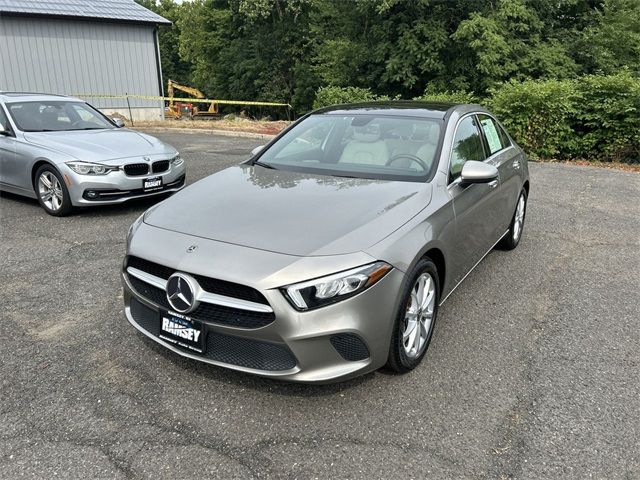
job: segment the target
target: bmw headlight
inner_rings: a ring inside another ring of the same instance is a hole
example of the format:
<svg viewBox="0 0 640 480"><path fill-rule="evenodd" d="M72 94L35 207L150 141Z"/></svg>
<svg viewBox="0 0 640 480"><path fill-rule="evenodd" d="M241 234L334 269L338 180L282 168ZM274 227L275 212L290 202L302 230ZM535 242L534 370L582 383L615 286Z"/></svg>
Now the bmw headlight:
<svg viewBox="0 0 640 480"><path fill-rule="evenodd" d="M179 153L177 153L171 160L171 164L175 167L177 167L183 164L184 162L184 161Z"/></svg>
<svg viewBox="0 0 640 480"><path fill-rule="evenodd" d="M335 303L355 295L372 286L384 277L393 268L385 262L377 262L371 264L317 279L287 286L282 288L283 293L297 310L308 310Z"/></svg>
<svg viewBox="0 0 640 480"><path fill-rule="evenodd" d="M75 172L82 175L104 175L110 172L118 170L120 168L117 166L108 166L94 163L78 161L72 161L65 164Z"/></svg>

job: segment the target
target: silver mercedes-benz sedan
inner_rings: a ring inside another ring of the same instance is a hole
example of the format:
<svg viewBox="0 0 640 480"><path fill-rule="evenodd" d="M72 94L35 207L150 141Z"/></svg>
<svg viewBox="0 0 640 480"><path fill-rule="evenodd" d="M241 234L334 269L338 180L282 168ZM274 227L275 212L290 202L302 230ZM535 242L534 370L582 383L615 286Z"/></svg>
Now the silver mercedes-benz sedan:
<svg viewBox="0 0 640 480"><path fill-rule="evenodd" d="M121 121L110 119L83 101L75 98L53 95L0 92L0 190L37 199L48 214L59 216L68 215L74 207L118 203L136 198L181 190L185 183L185 163L175 149L151 136L123 128Z"/></svg>
<svg viewBox="0 0 640 480"><path fill-rule="evenodd" d="M406 372L417 366L424 356L432 336L439 306L494 246L513 250L521 240L530 183L526 156L491 113L478 106L407 102L391 102L336 106L316 111L299 120L265 147L255 149L250 160L207 177L144 213L130 228L123 268L125 314L136 329L174 352L196 360L264 376L302 382L326 382L350 378L386 366L397 372Z"/></svg>

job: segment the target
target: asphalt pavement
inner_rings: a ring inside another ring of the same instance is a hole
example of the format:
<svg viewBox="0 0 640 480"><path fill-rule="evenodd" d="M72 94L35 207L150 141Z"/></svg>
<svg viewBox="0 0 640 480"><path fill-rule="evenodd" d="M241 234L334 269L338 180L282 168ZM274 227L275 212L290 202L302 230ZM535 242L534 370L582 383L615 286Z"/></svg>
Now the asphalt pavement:
<svg viewBox="0 0 640 480"><path fill-rule="evenodd" d="M127 228L153 201L138 201L121 206L87 209L67 218L48 217L35 201L7 194L0 197L0 478L473 478L564 479L601 478L640 479L640 174L555 164L531 164L531 192L522 243L514 252L493 251L443 305L427 357L417 370L401 377L380 371L343 384L307 386L267 380L183 359L138 334L124 319L119 273ZM177 147L186 159L189 183L243 160L261 140L172 131L153 134Z"/></svg>

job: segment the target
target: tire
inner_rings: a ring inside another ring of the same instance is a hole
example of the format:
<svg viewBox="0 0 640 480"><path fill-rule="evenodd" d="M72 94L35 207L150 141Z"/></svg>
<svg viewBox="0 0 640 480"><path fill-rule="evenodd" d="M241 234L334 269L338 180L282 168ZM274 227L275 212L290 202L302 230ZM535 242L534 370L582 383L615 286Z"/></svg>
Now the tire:
<svg viewBox="0 0 640 480"><path fill-rule="evenodd" d="M53 216L64 216L68 215L72 212L73 208L67 187L60 173L52 165L43 165L37 171L34 180L34 189L39 202L43 209L49 214Z"/></svg>
<svg viewBox="0 0 640 480"><path fill-rule="evenodd" d="M525 189L522 189L516 205L516 207L508 232L498 244L498 248L502 250L514 250L518 245L522 236L526 215L527 193Z"/></svg>
<svg viewBox="0 0 640 480"><path fill-rule="evenodd" d="M394 321L394 326L390 343L389 355L386 367L391 370L398 373L405 373L414 369L422 360L429 346L432 337L437 315L440 295L440 288L436 266L429 258L425 257L419 261L407 276L408 280L405 284L401 293L402 300L399 305ZM427 277L431 287L425 285L423 290L428 290L422 298L426 300L429 298L428 303L422 303L426 307L427 313L420 308L414 317L418 319L425 315L431 310L431 317L429 322L415 320L416 334L420 333L420 339L416 340L415 336L407 335L411 331L410 324L411 310L414 310L415 300L419 294L418 286L419 282ZM433 287L433 300L430 299L430 288Z"/></svg>

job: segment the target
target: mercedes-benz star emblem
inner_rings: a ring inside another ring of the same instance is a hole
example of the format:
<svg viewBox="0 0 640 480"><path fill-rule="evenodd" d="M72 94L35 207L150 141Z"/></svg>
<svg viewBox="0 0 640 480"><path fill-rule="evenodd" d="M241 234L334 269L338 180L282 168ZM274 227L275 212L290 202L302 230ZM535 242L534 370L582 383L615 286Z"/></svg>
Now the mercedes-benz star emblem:
<svg viewBox="0 0 640 480"><path fill-rule="evenodd" d="M170 276L166 285L166 294L168 302L177 312L185 314L194 310L198 307L198 302L196 298L197 282L193 278L188 275L178 272Z"/></svg>

